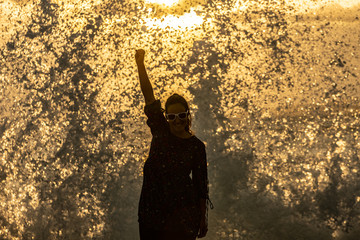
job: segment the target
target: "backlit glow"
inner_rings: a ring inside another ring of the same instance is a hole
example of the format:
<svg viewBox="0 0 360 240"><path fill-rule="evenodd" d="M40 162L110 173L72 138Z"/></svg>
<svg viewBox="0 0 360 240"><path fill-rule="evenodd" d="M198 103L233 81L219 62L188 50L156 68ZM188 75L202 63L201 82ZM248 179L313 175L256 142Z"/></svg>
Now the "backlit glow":
<svg viewBox="0 0 360 240"><path fill-rule="evenodd" d="M145 0L145 3L150 3L162 5L169 6L171 6L179 2L178 0Z"/></svg>
<svg viewBox="0 0 360 240"><path fill-rule="evenodd" d="M197 15L194 10L192 10L188 13L183 14L185 15L179 16L170 15L160 19L154 18L149 18L145 19L145 24L147 27L154 28L160 28L164 29L168 27L174 29L184 29L196 27L202 24L203 23L203 19L202 17Z"/></svg>
<svg viewBox="0 0 360 240"><path fill-rule="evenodd" d="M206 145L211 199L216 206L209 216L208 240L298 239L341 240L356 239L360 230L359 208L360 156L360 111L359 58L360 0L240 0L218 1L194 0L145 0L115 1L91 0L0 0L0 190L0 239L9 240L36 239L133 239L138 237L137 210L143 177L143 169L152 139L144 111L145 102L141 92L135 60L135 49L145 49L145 63L156 99L160 99L163 109L167 98L176 91L190 103L193 131Z"/></svg>

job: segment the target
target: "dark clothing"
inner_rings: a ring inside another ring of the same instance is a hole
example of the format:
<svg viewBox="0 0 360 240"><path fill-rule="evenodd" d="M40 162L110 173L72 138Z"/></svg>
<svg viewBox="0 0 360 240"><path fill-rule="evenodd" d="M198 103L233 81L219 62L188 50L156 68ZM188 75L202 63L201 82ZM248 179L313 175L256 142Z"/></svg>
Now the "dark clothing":
<svg viewBox="0 0 360 240"><path fill-rule="evenodd" d="M145 113L148 118L147 123L151 130L152 136L152 140L148 158L145 163L143 171L144 175L138 213L140 226L147 229L169 232L182 232L190 236L195 237L198 233L200 221L200 198L209 199L208 192L207 164L205 147L204 143L195 136L185 139L177 137L170 132L169 125L164 116L160 101L156 99L155 103L145 106Z"/></svg>
<svg viewBox="0 0 360 240"><path fill-rule="evenodd" d="M142 240L195 240L196 238L196 236L187 235L186 233L182 232L175 232L159 230L156 230L144 227L140 222L139 226L140 238Z"/></svg>

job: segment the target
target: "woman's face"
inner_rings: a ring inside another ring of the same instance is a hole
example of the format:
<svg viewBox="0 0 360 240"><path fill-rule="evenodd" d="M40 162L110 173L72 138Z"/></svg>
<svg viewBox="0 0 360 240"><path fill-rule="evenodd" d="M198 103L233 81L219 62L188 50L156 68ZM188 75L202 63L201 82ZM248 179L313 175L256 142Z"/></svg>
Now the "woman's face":
<svg viewBox="0 0 360 240"><path fill-rule="evenodd" d="M185 130L186 125L187 127L188 121L188 117L184 118L186 119L180 119L177 115L174 120L168 120L170 127L171 130L176 133L183 133ZM186 112L185 107L181 104L180 103L176 103L176 104L169 105L167 110L167 114L177 114L179 113Z"/></svg>

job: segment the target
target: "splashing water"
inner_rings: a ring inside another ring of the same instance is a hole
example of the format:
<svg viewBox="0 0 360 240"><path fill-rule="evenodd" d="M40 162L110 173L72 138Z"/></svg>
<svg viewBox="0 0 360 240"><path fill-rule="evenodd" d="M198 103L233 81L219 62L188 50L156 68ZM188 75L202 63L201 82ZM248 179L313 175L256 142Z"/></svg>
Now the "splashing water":
<svg viewBox="0 0 360 240"><path fill-rule="evenodd" d="M296 239L355 240L360 234L360 151L359 130L360 0L315 1L253 0L222 1L188 0L172 1L88 0L84 1L64 0L11 1L3 0L0 4L0 94L0 186L0 239L138 239L137 207L142 181L142 167L148 153L151 137L143 111L144 101L139 86L134 58L135 49L146 49L146 65L157 97L163 101L175 91L189 99L193 116L193 129L198 137L206 142L209 167L210 195L216 208L210 212L209 232L206 239L292 240Z"/></svg>

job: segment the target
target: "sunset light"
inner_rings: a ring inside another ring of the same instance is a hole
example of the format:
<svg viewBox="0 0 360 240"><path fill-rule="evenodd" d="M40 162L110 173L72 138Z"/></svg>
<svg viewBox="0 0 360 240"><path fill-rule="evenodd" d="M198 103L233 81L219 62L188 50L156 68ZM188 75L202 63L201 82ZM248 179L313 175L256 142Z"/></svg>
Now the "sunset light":
<svg viewBox="0 0 360 240"><path fill-rule="evenodd" d="M182 199L178 188L166 184L178 183L196 188L181 191L198 198L207 194L197 192L201 187L195 180L208 177L209 195L215 209L209 210L207 240L276 240L295 239L318 240L359 240L360 233L360 0L86 0L0 0L0 240L46 239L64 239L79 240L100 239L139 240L139 201L146 173L163 183L151 198L163 209L160 199L177 199L182 208L175 207L165 212L172 221L171 210L182 216L193 216L193 222L183 221L181 226L170 222L166 227L185 228L199 225L200 213L185 207L205 202ZM178 113L170 126L162 114L175 102L166 100L176 92L188 102L186 118ZM171 129L191 131L191 138L168 137ZM164 170L165 164L175 164L177 168ZM207 166L208 174L195 170ZM174 178L178 171L186 175ZM153 100L160 100L149 106L145 105ZM188 155L190 148L197 154ZM195 144L182 145L189 140ZM162 223L155 216L154 223ZM175 190L173 195L164 190Z"/></svg>
<svg viewBox="0 0 360 240"><path fill-rule="evenodd" d="M164 17L160 19L154 18L148 18L144 20L147 27L154 28L159 28L164 29L168 27L172 29L184 29L196 27L202 24L203 23L203 19L202 17L197 15L192 9L190 12L180 16L175 16L171 15Z"/></svg>
<svg viewBox="0 0 360 240"><path fill-rule="evenodd" d="M179 0L145 0L145 3L159 4L160 5L171 6L179 2Z"/></svg>

